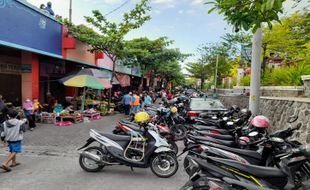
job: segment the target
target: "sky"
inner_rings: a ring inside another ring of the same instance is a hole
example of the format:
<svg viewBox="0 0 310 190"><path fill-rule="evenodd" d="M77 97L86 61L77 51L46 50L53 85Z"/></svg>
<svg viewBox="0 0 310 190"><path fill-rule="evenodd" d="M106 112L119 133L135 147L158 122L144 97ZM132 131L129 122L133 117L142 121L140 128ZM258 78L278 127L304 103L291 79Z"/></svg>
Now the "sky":
<svg viewBox="0 0 310 190"><path fill-rule="evenodd" d="M126 37L126 39L130 39L142 37L147 37L151 39L155 39L159 37L165 36L174 41L172 48L179 48L184 53L195 54L197 48L202 44L206 43L219 42L223 34L233 32L232 27L227 24L223 17L215 12L209 14L206 12L211 8L203 3L209 0L151 0L151 5L152 9L150 13L152 19L143 25L142 27L131 32ZM91 15L91 11L96 9L105 14L118 7L127 0L72 0L73 4L73 22L76 24L86 23L83 16L87 16ZM55 13L65 18L69 18L69 0L50 0L52 3L53 9ZM117 22L122 18L123 13L132 9L139 0L130 0L130 1L113 13L108 15L107 18ZM309 4L309 0L303 0L297 8L292 9L293 1L289 0L284 5L284 10L285 14L289 14L296 9L299 9ZM26 0L30 3L38 7L42 4L46 4L47 0ZM195 56L189 58L189 61L195 60Z"/></svg>

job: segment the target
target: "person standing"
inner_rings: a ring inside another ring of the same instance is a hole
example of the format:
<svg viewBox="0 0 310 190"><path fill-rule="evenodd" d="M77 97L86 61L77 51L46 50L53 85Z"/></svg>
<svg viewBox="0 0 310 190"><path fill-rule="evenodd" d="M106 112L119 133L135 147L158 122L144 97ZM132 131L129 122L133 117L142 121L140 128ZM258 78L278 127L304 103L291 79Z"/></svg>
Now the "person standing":
<svg viewBox="0 0 310 190"><path fill-rule="evenodd" d="M131 113L135 113L134 114L138 112L139 111L140 99L140 98L134 90L133 95L131 98L131 105L130 103L131 107Z"/></svg>
<svg viewBox="0 0 310 190"><path fill-rule="evenodd" d="M3 100L3 98L1 94L0 97L0 124L2 124L5 120L6 122L8 109L7 107Z"/></svg>
<svg viewBox="0 0 310 190"><path fill-rule="evenodd" d="M167 94L167 98L168 100L172 100L173 99L173 95L170 90Z"/></svg>
<svg viewBox="0 0 310 190"><path fill-rule="evenodd" d="M46 11L52 16L54 16L54 11L52 9L52 3L50 2L48 2L46 7L45 8Z"/></svg>
<svg viewBox="0 0 310 190"><path fill-rule="evenodd" d="M49 91L47 94L47 100L48 108L48 112L52 112L54 107L55 107L55 99L51 93Z"/></svg>
<svg viewBox="0 0 310 190"><path fill-rule="evenodd" d="M161 97L163 102L166 103L167 101L167 94L165 90L163 89L161 92Z"/></svg>
<svg viewBox="0 0 310 190"><path fill-rule="evenodd" d="M152 103L152 98L149 96L147 92L145 92L144 97L144 105L146 106L150 106Z"/></svg>
<svg viewBox="0 0 310 190"><path fill-rule="evenodd" d="M29 127L30 131L34 131L32 130L36 127L35 123L34 106L32 101L28 98L24 101L23 106L24 112L29 124Z"/></svg>
<svg viewBox="0 0 310 190"><path fill-rule="evenodd" d="M18 113L17 111L13 110L9 110L8 113L9 119L3 123L3 129L4 129L1 133L1 140L8 143L8 145L10 153L8 157L2 164L1 168L8 172L12 170L10 169L21 164L16 161L16 155L17 153L21 153L22 147L21 141L23 140L23 131L24 133L23 125L26 121L26 119L21 120L17 119ZM13 163L9 166L10 161L11 162Z"/></svg>
<svg viewBox="0 0 310 190"><path fill-rule="evenodd" d="M130 91L129 93L125 93L127 94L123 96L122 102L124 106L125 114L125 115L129 115L130 113L130 106L132 93Z"/></svg>

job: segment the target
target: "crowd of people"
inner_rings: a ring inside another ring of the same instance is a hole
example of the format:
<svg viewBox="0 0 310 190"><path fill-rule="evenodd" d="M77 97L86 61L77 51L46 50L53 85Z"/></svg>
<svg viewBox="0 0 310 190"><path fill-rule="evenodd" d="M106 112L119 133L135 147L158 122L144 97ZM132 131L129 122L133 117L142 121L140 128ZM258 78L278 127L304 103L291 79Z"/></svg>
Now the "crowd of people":
<svg viewBox="0 0 310 190"><path fill-rule="evenodd" d="M166 102L172 99L173 99L173 95L171 91L168 91L164 89L157 93L152 91L145 91L139 94L135 91L125 93L125 94L122 99L122 104L124 105L125 115L129 115L133 113L133 114L138 112L144 110L144 108L150 106L155 102L157 98L161 98L162 102Z"/></svg>

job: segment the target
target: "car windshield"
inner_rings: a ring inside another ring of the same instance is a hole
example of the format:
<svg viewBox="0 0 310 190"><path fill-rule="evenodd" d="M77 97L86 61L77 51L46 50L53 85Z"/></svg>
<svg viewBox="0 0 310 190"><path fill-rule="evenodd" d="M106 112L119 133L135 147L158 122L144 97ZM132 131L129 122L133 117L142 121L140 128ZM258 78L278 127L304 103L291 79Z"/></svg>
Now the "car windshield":
<svg viewBox="0 0 310 190"><path fill-rule="evenodd" d="M225 108L221 102L219 100L209 99L193 98L191 101L191 102L190 106L192 110L204 110L221 109L225 109Z"/></svg>

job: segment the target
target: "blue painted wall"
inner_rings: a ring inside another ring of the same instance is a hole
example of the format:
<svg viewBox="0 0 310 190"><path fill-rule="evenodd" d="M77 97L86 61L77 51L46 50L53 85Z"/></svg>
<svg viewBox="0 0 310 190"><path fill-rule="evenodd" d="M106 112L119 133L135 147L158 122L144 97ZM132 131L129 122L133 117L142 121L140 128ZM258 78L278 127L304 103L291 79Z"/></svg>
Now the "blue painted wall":
<svg viewBox="0 0 310 190"><path fill-rule="evenodd" d="M11 46L26 50L44 54L57 56L61 56L62 42L61 29L61 25L54 20L35 10L29 7L24 4L14 0L0 0L0 44Z"/></svg>

